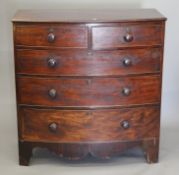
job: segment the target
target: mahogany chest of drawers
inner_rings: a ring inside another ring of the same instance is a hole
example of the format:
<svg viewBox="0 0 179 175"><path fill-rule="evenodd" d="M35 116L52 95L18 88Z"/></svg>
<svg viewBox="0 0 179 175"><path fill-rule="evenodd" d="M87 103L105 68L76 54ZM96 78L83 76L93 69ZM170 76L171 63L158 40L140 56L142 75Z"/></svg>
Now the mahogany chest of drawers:
<svg viewBox="0 0 179 175"><path fill-rule="evenodd" d="M21 165L28 165L32 152L33 148L38 147L46 148L64 158L76 160L84 158L89 155L104 159L119 155L121 152L134 147L139 147L143 149L148 163L154 163L158 161L160 122L160 114L162 69L164 42L164 32L166 19L156 10L148 9L138 10L89 11L61 10L29 10L19 11L13 19L14 35L15 65L19 138L19 157Z"/></svg>

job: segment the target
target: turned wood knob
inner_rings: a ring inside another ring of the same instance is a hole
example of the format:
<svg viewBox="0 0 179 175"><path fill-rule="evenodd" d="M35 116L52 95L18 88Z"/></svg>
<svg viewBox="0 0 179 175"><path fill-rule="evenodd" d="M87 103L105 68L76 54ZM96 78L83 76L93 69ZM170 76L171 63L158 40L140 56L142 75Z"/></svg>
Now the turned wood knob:
<svg viewBox="0 0 179 175"><path fill-rule="evenodd" d="M57 91L54 89L50 89L48 93L51 98L55 98L57 94Z"/></svg>
<svg viewBox="0 0 179 175"><path fill-rule="evenodd" d="M52 58L50 58L47 63L48 63L48 65L50 68L54 68L57 64L57 63L56 59Z"/></svg>
<svg viewBox="0 0 179 175"><path fill-rule="evenodd" d="M58 127L57 123L53 122L54 123L49 124L49 130L52 132L56 132Z"/></svg>
<svg viewBox="0 0 179 175"><path fill-rule="evenodd" d="M124 41L127 42L132 42L133 40L133 35L131 33L127 33L124 37Z"/></svg>
<svg viewBox="0 0 179 175"><path fill-rule="evenodd" d="M127 67L130 66L131 66L132 62L133 61L129 58L124 58L123 63L123 65Z"/></svg>
<svg viewBox="0 0 179 175"><path fill-rule="evenodd" d="M52 43L53 42L54 42L56 37L54 33L49 33L47 38L48 42Z"/></svg>
<svg viewBox="0 0 179 175"><path fill-rule="evenodd" d="M129 122L125 120L126 121L122 121L121 124L122 128L127 129L131 126L130 125Z"/></svg>
<svg viewBox="0 0 179 175"><path fill-rule="evenodd" d="M128 96L131 94L131 89L127 87L125 87L125 89L124 87L122 91L123 95Z"/></svg>

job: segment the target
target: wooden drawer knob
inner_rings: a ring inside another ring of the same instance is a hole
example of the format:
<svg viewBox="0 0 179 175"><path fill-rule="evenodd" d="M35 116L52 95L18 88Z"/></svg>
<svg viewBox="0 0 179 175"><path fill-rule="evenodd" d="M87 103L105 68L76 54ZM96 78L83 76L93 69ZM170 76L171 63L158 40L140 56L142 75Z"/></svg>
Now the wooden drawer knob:
<svg viewBox="0 0 179 175"><path fill-rule="evenodd" d="M125 87L125 89L124 87L122 91L123 95L128 96L131 94L131 89L127 87Z"/></svg>
<svg viewBox="0 0 179 175"><path fill-rule="evenodd" d="M57 123L53 122L54 123L49 124L49 130L52 132L56 132L58 127Z"/></svg>
<svg viewBox="0 0 179 175"><path fill-rule="evenodd" d="M133 40L134 39L132 34L131 33L127 33L124 37L124 41L127 42L132 42Z"/></svg>
<svg viewBox="0 0 179 175"><path fill-rule="evenodd" d="M51 98L55 98L57 94L57 91L54 89L50 89L48 93Z"/></svg>
<svg viewBox="0 0 179 175"><path fill-rule="evenodd" d="M48 59L48 63L47 61L49 67L52 68L54 68L57 64L57 63L56 59L52 58Z"/></svg>
<svg viewBox="0 0 179 175"><path fill-rule="evenodd" d="M49 33L47 39L49 43L53 43L55 41L56 37L54 33Z"/></svg>
<svg viewBox="0 0 179 175"><path fill-rule="evenodd" d="M129 58L124 58L123 63L123 65L127 67L132 65L132 60Z"/></svg>
<svg viewBox="0 0 179 175"><path fill-rule="evenodd" d="M130 125L128 121L126 120L122 121L121 124L122 128L126 129L130 128Z"/></svg>

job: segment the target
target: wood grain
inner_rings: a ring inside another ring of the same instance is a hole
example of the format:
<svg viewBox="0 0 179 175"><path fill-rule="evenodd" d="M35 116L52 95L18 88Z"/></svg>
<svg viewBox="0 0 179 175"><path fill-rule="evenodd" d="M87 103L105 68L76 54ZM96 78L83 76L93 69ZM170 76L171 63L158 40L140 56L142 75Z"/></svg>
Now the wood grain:
<svg viewBox="0 0 179 175"><path fill-rule="evenodd" d="M160 102L160 76L141 76L133 77L109 78L55 78L51 79L45 78L39 78L21 77L17 78L18 102L20 104L38 105L55 107L56 106L92 106L127 105L137 104L154 103ZM56 97L52 99L49 95L49 91L52 89L56 90ZM123 93L123 88L129 88L131 92L127 97Z"/></svg>
<svg viewBox="0 0 179 175"><path fill-rule="evenodd" d="M87 37L88 37L87 33L87 29L85 25L80 26L80 25L59 25L53 24L55 25L40 24L36 25L30 24L29 25L17 24L15 30L15 41L16 45L37 46L42 46L57 47L82 48L87 48ZM53 42L48 42L48 34L52 32L55 36L55 41Z"/></svg>
<svg viewBox="0 0 179 175"><path fill-rule="evenodd" d="M114 141L112 142L121 141L131 141L143 139L147 139L155 137L159 137L159 126L158 124L160 120L160 109L157 105L156 107L152 107L130 108L115 110L94 110L90 111L72 110L74 111L66 110L45 110L24 108L20 108L21 128L21 134L20 139L26 141L31 140L29 141L58 142L62 142L66 143L71 142L103 142ZM50 132L49 126L52 122L57 124L57 128L55 132ZM128 121L130 126L127 130L122 127L122 121Z"/></svg>
<svg viewBox="0 0 179 175"><path fill-rule="evenodd" d="M144 46L157 45L161 45L162 43L162 37L161 32L162 34L162 29L161 24L148 24L150 25L143 23L145 24L133 24L135 25L127 24L121 24L118 26L109 26L105 27L97 26L92 28L92 45L93 49L99 49L104 48L102 49L115 48L129 47L138 46ZM133 36L133 40L131 42L127 42L123 39L128 33L132 35Z"/></svg>
<svg viewBox="0 0 179 175"><path fill-rule="evenodd" d="M134 74L152 73L156 73L160 72L160 60L162 53L161 48L148 48L144 49L133 49L114 51L92 51L86 52L88 51L64 50L36 50L18 49L16 55L16 74L36 75L57 76L114 76ZM54 67L50 67L47 62L51 59L55 60L56 64ZM129 59L131 61L131 65L127 66L123 63L125 59Z"/></svg>

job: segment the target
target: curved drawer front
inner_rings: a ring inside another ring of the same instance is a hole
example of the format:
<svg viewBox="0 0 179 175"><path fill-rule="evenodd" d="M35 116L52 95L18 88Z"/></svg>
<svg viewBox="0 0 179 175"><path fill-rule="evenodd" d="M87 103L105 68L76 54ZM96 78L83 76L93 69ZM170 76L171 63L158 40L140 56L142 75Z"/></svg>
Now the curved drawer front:
<svg viewBox="0 0 179 175"><path fill-rule="evenodd" d="M20 126L21 132L20 139L24 140L37 141L64 142L81 142L92 141L96 142L115 141L137 140L158 137L159 129L160 114L160 110L158 106L153 107L144 107L134 108L103 110L80 111L76 110L71 111L69 110L48 110L42 109L24 108L20 108L19 112L21 120Z"/></svg>
<svg viewBox="0 0 179 175"><path fill-rule="evenodd" d="M87 43L87 29L85 26L71 25L51 25L53 26L46 24L38 24L34 25L30 24L28 25L17 25L15 29L15 44L21 46L26 46L53 47L63 47L86 48L88 44Z"/></svg>
<svg viewBox="0 0 179 175"><path fill-rule="evenodd" d="M17 50L16 57L16 73L21 74L41 75L45 75L76 76L103 76L107 75L112 76L134 74L151 73L160 72L160 67L161 49L155 48L147 49L138 49L132 50L134 49L115 51L98 51L94 52L78 51L64 51L66 50L61 51L53 50L54 51L46 50Z"/></svg>
<svg viewBox="0 0 179 175"><path fill-rule="evenodd" d="M18 102L20 104L36 105L49 106L98 106L121 105L131 105L135 104L156 103L160 102L160 76L136 76L138 77L110 78L56 78L52 79L38 78L33 78L21 77L17 78Z"/></svg>
<svg viewBox="0 0 179 175"><path fill-rule="evenodd" d="M143 46L160 45L162 44L162 26L159 24L122 24L118 26L103 26L105 27L97 26L92 28L92 44L94 49L114 48L123 47Z"/></svg>

